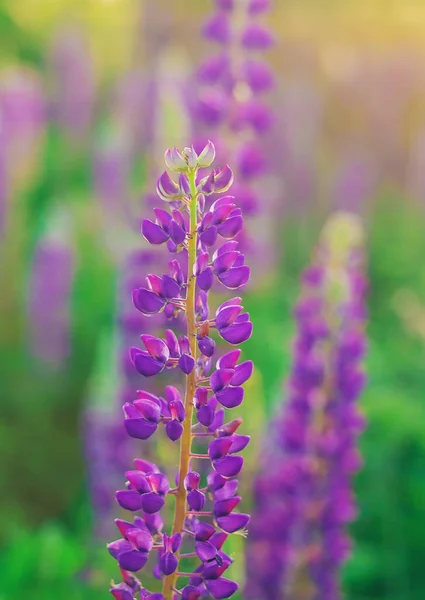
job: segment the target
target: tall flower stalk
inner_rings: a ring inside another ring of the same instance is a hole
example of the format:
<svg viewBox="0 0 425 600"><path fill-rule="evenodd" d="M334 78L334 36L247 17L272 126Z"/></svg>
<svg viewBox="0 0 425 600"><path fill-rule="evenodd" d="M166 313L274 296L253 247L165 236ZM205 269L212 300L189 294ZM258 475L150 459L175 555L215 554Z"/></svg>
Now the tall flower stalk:
<svg viewBox="0 0 425 600"><path fill-rule="evenodd" d="M264 453L262 468L255 482L256 511L253 515L247 561L248 571L246 597L251 599L335 600L340 598L339 571L350 552L350 542L344 526L355 517L356 508L351 486L352 475L361 465L356 439L365 424L356 403L364 384L364 374L361 365L365 350L364 324L365 318L364 296L365 288L361 249L362 228L357 218L345 212L333 217L325 228L312 265L304 272L302 280L303 292L295 311L298 333L294 347L294 363L288 385L288 400L271 423Z"/></svg>
<svg viewBox="0 0 425 600"><path fill-rule="evenodd" d="M155 221L145 219L142 224L142 232L147 241L154 245L166 244L171 254L181 253L181 262L175 258L169 261L169 273L160 277L150 273L146 278L147 285L133 291L133 304L143 315L150 316L162 311L170 317L183 313L187 334L178 338L170 328L166 330L164 339L145 334L140 335L146 349L130 348L131 359L137 373L149 378L169 369L180 369L185 375L184 399L176 387L166 385L164 398L142 390L135 393L136 399L124 405L124 426L131 437L144 440L150 438L162 423L169 439L180 443L176 487L172 489L166 477L157 466L142 459L135 459L136 470L126 471L126 489L117 491L116 498L121 508L140 513L132 523L118 519L116 523L123 538L108 545L109 552L118 561L124 581L112 587L111 592L117 600L131 600L137 593L152 600L196 599L207 594L216 599L229 597L239 588L236 583L221 576L233 561L222 549L229 534L243 531L250 520L248 515L232 512L242 499L236 495L238 482L235 478L242 469L244 459L238 455L249 443L250 437L235 433L243 421L239 417L225 424L225 410L240 406L244 395L243 384L251 376L253 368L251 360L237 364L241 350L234 349L219 358L214 371L209 376L216 345L211 333L214 329L225 341L234 346L246 341L252 334L252 325L239 297L228 300L219 306L213 318L209 317L208 292L216 279L229 290L236 290L248 281L250 272L234 238L243 227L242 215L232 196L219 196L208 211L205 207L205 195L226 193L233 181L233 173L228 166L205 173L215 159L215 147L210 141L198 156L192 148L168 150L165 155L166 164L171 171L178 174L178 184L165 171L158 180L157 191L160 198L168 203L171 212L155 207ZM162 592L150 593L133 574L144 567L152 550L157 551L158 563L153 571L162 581ZM165 534L159 513L167 496L174 497L174 515L171 530ZM196 462L209 460L213 468L204 482L196 469ZM207 451L201 447L210 439ZM209 253L213 247L217 248L210 259Z"/></svg>

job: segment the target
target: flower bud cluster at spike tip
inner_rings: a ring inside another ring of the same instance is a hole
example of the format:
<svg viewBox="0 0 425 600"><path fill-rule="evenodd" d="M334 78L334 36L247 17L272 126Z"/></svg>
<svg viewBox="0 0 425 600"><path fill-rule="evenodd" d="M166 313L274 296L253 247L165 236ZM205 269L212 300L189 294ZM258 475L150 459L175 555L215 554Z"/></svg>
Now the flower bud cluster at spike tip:
<svg viewBox="0 0 425 600"><path fill-rule="evenodd" d="M365 383L362 361L366 350L365 327L366 314L365 305L366 284L363 267L361 223L352 214L336 213L325 227L312 264L302 275L302 294L294 312L298 330L294 346L294 361L288 385L288 397L270 424L263 452L261 470L254 483L255 511L253 515L247 552L247 581L244 598L255 600L277 600L284 597L300 600L306 597L337 600L341 598L339 569L350 553L350 542L344 526L356 516L356 506L351 487L352 475L362 466L356 440L364 427L364 420L356 404Z"/></svg>
<svg viewBox="0 0 425 600"><path fill-rule="evenodd" d="M237 493L239 474L243 467L242 452L251 438L238 432L243 420L236 416L226 420L226 411L237 408L244 399L244 384L253 374L253 362L241 360L241 350L234 347L215 361L216 340L219 336L233 347L244 342L252 335L252 324L239 296L226 300L211 314L208 295L214 281L228 290L238 290L249 281L250 271L234 238L243 227L242 212L233 196L217 196L228 191L233 181L233 173L229 166L200 173L199 169L210 169L215 157L215 147L210 141L198 155L193 147L167 150L164 161L171 172L161 175L157 188L158 196L167 203L165 208L154 208L155 218L142 221L142 234L153 245L166 245L169 253L180 256L170 259L168 275L147 274L145 286L133 290L133 305L145 318L163 312L166 317L172 318L179 314L187 329L179 338L172 329L166 329L162 335L141 334L142 348L131 347L130 357L135 373L147 378L172 370L185 380L185 391L167 384L162 395L143 390L135 391L124 405L124 427L130 437L147 441L162 427L170 441L180 446L178 473L169 480L156 465L141 458L134 459L134 467L126 472L126 485L115 493L120 507L135 514L133 522L116 520L122 538L108 545L109 552L117 561L123 575L123 582L113 586L110 591L117 600L130 600L137 596L154 600L196 600L200 598L224 599L234 595L239 585L224 576L232 561L223 548L227 537L235 532L243 535L251 517L237 510L242 498ZM134 574L145 567L152 552L157 560L153 575L163 583L161 592L146 591ZM173 524L164 523L159 515L168 497L175 504ZM198 563L191 574L179 565L184 556L191 556ZM216 194L213 204L206 210L205 195ZM212 465L207 476L202 468L206 463ZM170 488L170 480L176 480L177 488Z"/></svg>
<svg viewBox="0 0 425 600"><path fill-rule="evenodd" d="M253 215L261 205L259 193L255 188L255 180L266 171L267 161L258 143L258 136L264 137L273 126L273 114L263 97L274 87L274 77L267 63L258 58L258 54L269 49L274 43L273 37L266 25L262 21L262 15L270 9L271 4L270 0L215 0L216 12L204 23L203 32L206 39L219 47L218 52L204 61L198 68L197 79L199 90L197 98L192 108L192 114L197 125L197 130L219 139L223 138L223 145L232 148L230 161L234 164L238 181L235 191L241 207L246 215ZM229 141L233 138L244 141Z"/></svg>

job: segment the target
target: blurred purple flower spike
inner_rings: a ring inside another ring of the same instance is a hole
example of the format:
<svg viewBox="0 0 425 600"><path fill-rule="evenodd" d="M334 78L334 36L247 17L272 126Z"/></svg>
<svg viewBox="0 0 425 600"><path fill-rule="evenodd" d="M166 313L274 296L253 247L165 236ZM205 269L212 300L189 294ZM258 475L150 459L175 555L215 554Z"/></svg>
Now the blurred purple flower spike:
<svg viewBox="0 0 425 600"><path fill-rule="evenodd" d="M362 226L357 216L349 213L336 213L325 226L311 266L302 275L302 294L295 311L298 332L294 345L294 362L288 384L288 399L270 423L262 457L261 469L254 483L255 511L253 515L247 552L247 581L244 594L246 598L254 600L277 600L288 595L295 600L304 598L307 589L311 597L340 599L340 569L350 552L351 544L344 526L356 517L356 508L351 485L352 475L362 466L356 440L364 427L364 420L356 404L365 382L362 363L366 348L364 303L366 287L363 270L362 241Z"/></svg>

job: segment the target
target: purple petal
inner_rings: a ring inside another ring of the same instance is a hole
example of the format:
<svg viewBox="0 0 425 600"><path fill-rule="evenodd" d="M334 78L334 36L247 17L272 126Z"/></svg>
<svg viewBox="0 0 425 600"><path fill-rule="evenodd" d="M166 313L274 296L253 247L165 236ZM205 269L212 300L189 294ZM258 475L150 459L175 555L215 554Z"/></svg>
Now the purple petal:
<svg viewBox="0 0 425 600"><path fill-rule="evenodd" d="M225 456L216 460L214 460L213 464L214 468L217 472L225 477L233 477L239 474L242 469L243 465L243 458L239 456L235 456Z"/></svg>
<svg viewBox="0 0 425 600"><path fill-rule="evenodd" d="M169 234L165 231L158 225L147 219L142 220L142 226L141 230L143 235L147 241L153 245L159 245L163 243L169 239Z"/></svg>
<svg viewBox="0 0 425 600"><path fill-rule="evenodd" d="M227 191L231 186L233 182L233 172L229 165L225 165L222 169L215 171L215 189L216 193L223 193Z"/></svg>
<svg viewBox="0 0 425 600"><path fill-rule="evenodd" d="M216 393L216 397L219 403L223 406L229 409L239 406L242 402L244 397L244 391L242 387L228 387L222 390L221 390Z"/></svg>
<svg viewBox="0 0 425 600"><path fill-rule="evenodd" d="M233 533L241 529L244 529L249 522L250 518L248 514L231 514L226 516L218 517L217 519L217 523L219 527L228 533Z"/></svg>
<svg viewBox="0 0 425 600"><path fill-rule="evenodd" d="M169 350L169 353L172 358L176 358L178 357L180 353L178 341L177 337L173 331L169 329L168 328L165 332L165 337L167 346Z"/></svg>
<svg viewBox="0 0 425 600"><path fill-rule="evenodd" d="M163 275L161 285L161 293L165 298L170 299L178 296L180 292L180 287L178 283L171 277L167 275Z"/></svg>
<svg viewBox="0 0 425 600"><path fill-rule="evenodd" d="M157 423L152 421L148 421L142 418L129 418L124 420L124 425L128 435L131 437L138 439L145 440L151 437L155 432L157 428Z"/></svg>
<svg viewBox="0 0 425 600"><path fill-rule="evenodd" d="M228 536L226 533L222 532L216 532L210 539L211 543L219 550L221 549Z"/></svg>
<svg viewBox="0 0 425 600"><path fill-rule="evenodd" d="M134 463L136 467L137 470L142 471L142 472L147 474L152 473L159 473L159 469L158 468L155 464L145 460L137 458L138 459L134 459Z"/></svg>
<svg viewBox="0 0 425 600"><path fill-rule="evenodd" d="M195 526L195 540L200 541L205 541L209 539L216 531L215 527L211 524L207 522L198 521Z"/></svg>
<svg viewBox="0 0 425 600"><path fill-rule="evenodd" d="M235 507L239 504L242 498L239 496L236 496L214 502L214 509L213 507L215 517L222 517L227 515L233 511Z"/></svg>
<svg viewBox="0 0 425 600"><path fill-rule="evenodd" d="M195 365L195 361L193 357L187 354L182 354L178 361L178 364L181 370L187 375L189 375L192 371Z"/></svg>
<svg viewBox="0 0 425 600"><path fill-rule="evenodd" d="M164 171L159 178L157 182L157 190L160 197L164 196L166 199L174 197L180 193L180 189L178 185L174 182L166 171Z"/></svg>
<svg viewBox="0 0 425 600"><path fill-rule="evenodd" d="M136 550L132 550L130 551L121 553L117 559L120 567L125 570L132 572L136 572L143 568L147 562L148 558L148 552L140 552Z"/></svg>
<svg viewBox="0 0 425 600"><path fill-rule="evenodd" d="M126 476L130 483L133 488L139 493L147 493L150 491L150 487L147 481L145 473L138 470L131 470L126 472Z"/></svg>
<svg viewBox="0 0 425 600"><path fill-rule="evenodd" d="M201 406L196 412L197 417L199 422L203 425L207 427L208 427L213 423L215 415L215 411L213 407L208 405L204 406Z"/></svg>
<svg viewBox="0 0 425 600"><path fill-rule="evenodd" d="M211 459L212 460L217 459L226 455L229 451L232 444L232 441L230 437L223 437L221 438L215 439L211 441L208 447L208 453Z"/></svg>
<svg viewBox="0 0 425 600"><path fill-rule="evenodd" d="M195 543L195 551L198 557L202 562L207 562L205 561L211 560L215 557L217 553L217 549L214 545L207 541L199 541Z"/></svg>
<svg viewBox="0 0 425 600"><path fill-rule="evenodd" d="M117 501L121 507L127 510L134 511L140 510L142 507L142 496L137 492L133 490L118 490L115 495Z"/></svg>
<svg viewBox="0 0 425 600"><path fill-rule="evenodd" d="M220 409L216 411L213 423L208 427L208 431L210 432L214 432L214 431L222 426L224 422L225 412L223 408L220 408ZM216 401L215 397L213 397L215 401Z"/></svg>
<svg viewBox="0 0 425 600"><path fill-rule="evenodd" d="M214 393L219 391L229 385L234 375L234 369L218 369L211 375L210 380L210 385Z"/></svg>
<svg viewBox="0 0 425 600"><path fill-rule="evenodd" d="M222 487L218 489L214 492L214 499L218 501L225 500L234 496L238 487L238 480L236 479L226 481Z"/></svg>
<svg viewBox="0 0 425 600"><path fill-rule="evenodd" d="M215 0L216 2L217 7L223 10L227 10L230 11L234 9L235 5L235 0Z"/></svg>
<svg viewBox="0 0 425 600"><path fill-rule="evenodd" d="M218 225L217 230L219 234L223 237L227 239L231 239L235 237L241 230L243 226L243 218L240 216L235 216L228 219L222 224Z"/></svg>
<svg viewBox="0 0 425 600"><path fill-rule="evenodd" d="M271 4L271 0L250 0L249 6L249 10L250 14L258 14L267 10L270 9Z"/></svg>
<svg viewBox="0 0 425 600"><path fill-rule="evenodd" d="M160 407L158 403L152 400L146 398L140 399L141 398L134 400L133 404L137 409L137 410L144 419L157 423L159 422L161 412Z"/></svg>
<svg viewBox="0 0 425 600"><path fill-rule="evenodd" d="M214 245L216 241L218 233L217 229L214 225L209 227L204 231L200 234L200 239L202 243L202 244L209 247Z"/></svg>
<svg viewBox="0 0 425 600"><path fill-rule="evenodd" d="M164 504L164 497L154 492L152 492L145 494L141 495L141 502L142 506L141 507L146 513L151 514L158 512L162 508Z"/></svg>
<svg viewBox="0 0 425 600"><path fill-rule="evenodd" d="M246 144L240 148L237 158L238 168L239 166L240 176L245 180L258 177L264 172L265 166L264 156L256 145L250 144Z"/></svg>
<svg viewBox="0 0 425 600"><path fill-rule="evenodd" d="M206 500L205 495L201 492L196 489L189 492L187 496L187 501L191 509L195 511L201 511L203 508Z"/></svg>
<svg viewBox="0 0 425 600"><path fill-rule="evenodd" d="M154 473L150 473L146 475L148 481L152 490L156 493L164 495L168 492L170 488L168 480L166 476L159 472Z"/></svg>
<svg viewBox="0 0 425 600"><path fill-rule="evenodd" d="M201 593L200 589L192 585L188 585L183 588L182 593L182 600L197 600L201 597Z"/></svg>
<svg viewBox="0 0 425 600"><path fill-rule="evenodd" d="M159 562L159 566L162 573L167 576L175 572L177 568L178 564L178 560L176 556L172 553L166 552L160 557Z"/></svg>
<svg viewBox="0 0 425 600"><path fill-rule="evenodd" d="M224 368L231 369L235 369L235 374L236 376L237 369L236 364L239 358L241 353L241 349L235 349L225 354L218 359L216 365L218 370Z"/></svg>
<svg viewBox="0 0 425 600"><path fill-rule="evenodd" d="M200 480L200 474L196 472L192 471L187 474L184 481L185 486L186 490L190 491L190 490L199 488Z"/></svg>
<svg viewBox="0 0 425 600"><path fill-rule="evenodd" d="M153 208L154 212L159 225L159 226L167 232L169 231L169 227L171 223L172 218L170 214L166 211L162 209L158 208Z"/></svg>
<svg viewBox="0 0 425 600"><path fill-rule="evenodd" d="M173 553L176 553L179 549L181 545L182 541L182 535L179 533L175 533L170 537L171 545L171 549Z"/></svg>
<svg viewBox="0 0 425 600"><path fill-rule="evenodd" d="M244 77L248 84L254 92L259 93L268 91L274 86L274 79L273 74L268 65L261 61L253 60L250 59L246 61L245 65L243 67Z"/></svg>
<svg viewBox="0 0 425 600"><path fill-rule="evenodd" d="M216 316L216 325L219 332L223 328L227 327L233 324L236 319L240 315L242 308L240 305L230 305L220 309Z"/></svg>
<svg viewBox="0 0 425 600"><path fill-rule="evenodd" d="M217 56L208 57L199 67L197 71L197 77L200 82L212 85L219 82L222 76L228 73L228 58L224 53Z"/></svg>
<svg viewBox="0 0 425 600"><path fill-rule="evenodd" d="M273 45L274 41L273 37L269 30L265 27L256 23L252 23L244 30L242 37L242 44L248 49L263 50L267 50Z"/></svg>
<svg viewBox="0 0 425 600"><path fill-rule="evenodd" d="M235 434L237 435L232 436L232 445L229 451L232 454L240 452L247 447L247 446L250 442L251 438L247 435L241 435Z"/></svg>
<svg viewBox="0 0 425 600"><path fill-rule="evenodd" d="M209 267L208 268L198 275L196 279L196 282L200 289L204 291L208 291L211 289L214 280L213 273L212 269Z"/></svg>
<svg viewBox="0 0 425 600"><path fill-rule="evenodd" d="M135 367L138 372L146 377L150 377L156 375L161 372L164 368L165 364L159 361L148 354L141 352L134 357L134 363Z"/></svg>
<svg viewBox="0 0 425 600"><path fill-rule="evenodd" d="M222 578L214 580L207 580L205 583L208 591L215 600L225 599L230 597L236 592L238 588L238 584L232 581Z"/></svg>
<svg viewBox="0 0 425 600"><path fill-rule="evenodd" d="M242 363L236 366L234 374L230 383L234 386L239 386L246 382L251 376L254 368L253 362L249 360Z"/></svg>
<svg viewBox="0 0 425 600"><path fill-rule="evenodd" d="M166 427L165 426L166 433L170 440L174 442L178 440L181 436L183 432L183 428L182 424L178 421L173 419L173 420L167 422Z"/></svg>
<svg viewBox="0 0 425 600"><path fill-rule="evenodd" d="M159 360L164 363L169 359L169 351L168 347L165 342L161 339L151 335L147 334L143 334L140 336L147 350L151 356Z"/></svg>
<svg viewBox="0 0 425 600"><path fill-rule="evenodd" d="M183 228L179 225L173 220L171 223L170 228L170 236L176 245L179 245L183 243L186 237L186 233Z"/></svg>
<svg viewBox="0 0 425 600"><path fill-rule="evenodd" d="M216 344L214 340L208 336L207 336L200 338L198 341L198 347L200 351L204 356L211 357L215 354Z"/></svg>
<svg viewBox="0 0 425 600"><path fill-rule="evenodd" d="M131 544L126 540L121 539L110 543L107 546L107 548L112 557L116 559L120 553L131 550L132 548Z"/></svg>
<svg viewBox="0 0 425 600"><path fill-rule="evenodd" d="M115 600L134 600L133 595L133 591L131 587L124 583L122 583L115 586L108 591L114 596Z"/></svg>
<svg viewBox="0 0 425 600"><path fill-rule="evenodd" d="M252 322L248 321L231 325L220 330L220 334L222 338L230 344L237 345L246 341L252 336Z"/></svg>
<svg viewBox="0 0 425 600"><path fill-rule="evenodd" d="M219 275L219 280L229 289L236 289L247 283L250 277L250 268L246 265L234 268L232 268L226 272Z"/></svg>
<svg viewBox="0 0 425 600"><path fill-rule="evenodd" d="M219 306L216 312L216 316L219 313L226 307L238 305L241 306L241 310L242 308L241 304L242 302L242 298L240 297L235 297L226 301Z"/></svg>
<svg viewBox="0 0 425 600"><path fill-rule="evenodd" d="M212 127L216 127L220 124L227 112L228 104L228 99L221 90L214 89L210 89L202 92L202 93L198 98L194 111L198 119L204 123Z"/></svg>
<svg viewBox="0 0 425 600"><path fill-rule="evenodd" d="M146 315L150 315L158 313L163 307L165 303L163 299L161 298L155 293L144 288L141 288L133 290L133 303L136 309Z"/></svg>
<svg viewBox="0 0 425 600"><path fill-rule="evenodd" d="M144 552L148 552L152 549L153 543L153 538L148 530L141 530L137 528L133 528L127 533L127 538L133 546L139 551Z"/></svg>
<svg viewBox="0 0 425 600"><path fill-rule="evenodd" d="M213 266L215 274L220 274L226 271L232 267L235 261L240 255L239 251L235 250L228 252L224 253L220 253L213 261Z"/></svg>
<svg viewBox="0 0 425 600"><path fill-rule="evenodd" d="M229 41L231 32L229 20L228 16L222 12L219 13L208 19L203 28L203 33L206 38L212 41L217 42L221 44L225 44Z"/></svg>

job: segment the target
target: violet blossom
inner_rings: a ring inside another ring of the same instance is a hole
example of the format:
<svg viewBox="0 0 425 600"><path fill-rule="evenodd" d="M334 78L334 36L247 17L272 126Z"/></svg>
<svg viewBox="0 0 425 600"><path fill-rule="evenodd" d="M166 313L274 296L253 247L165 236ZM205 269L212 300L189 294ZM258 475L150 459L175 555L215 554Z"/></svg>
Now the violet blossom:
<svg viewBox="0 0 425 600"><path fill-rule="evenodd" d="M28 335L29 345L32 355L42 362L56 369L63 368L69 355L70 347L71 294L75 271L75 253L69 233L69 216L66 212L60 211L53 214L47 233L40 239L35 249L31 267L28 294L27 314L28 322Z"/></svg>
<svg viewBox="0 0 425 600"><path fill-rule="evenodd" d="M288 398L271 422L263 454L261 469L254 483L256 507L252 520L247 555L247 571L246 598L276 600L287 597L293 600L320 598L324 600L336 600L341 597L339 575L341 566L350 554L351 543L345 526L356 517L356 507L351 486L352 477L361 464L356 440L365 424L356 404L365 382L362 362L366 347L364 298L366 289L361 252L361 225L355 216L348 213L337 213L326 226L312 264L302 275L302 294L294 312L298 330L294 346L294 361L287 388Z"/></svg>
<svg viewBox="0 0 425 600"><path fill-rule="evenodd" d="M199 93L196 101L192 107L192 112L198 131L203 131L223 146L235 167L236 183L234 192L245 215L253 215L264 201L256 183L267 171L267 158L258 141L268 134L273 124L273 114L264 97L274 87L274 77L269 65L258 56L271 48L275 42L262 17L271 7L270 0L215 0L216 11L206 22L203 29L204 36L219 47L218 53L207 58L199 67L197 74Z"/></svg>
<svg viewBox="0 0 425 600"><path fill-rule="evenodd" d="M237 432L243 420L238 418L225 422L226 409L233 409L241 403L244 395L243 384L251 375L253 368L251 361L239 362L241 350L234 349L220 357L213 369L214 331L231 345L238 345L251 337L252 329L249 314L243 310L240 297L233 297L220 305L213 316L209 312L207 286L198 286L206 269L227 288L234 290L247 281L249 272L233 238L242 228L241 212L232 196L219 196L208 210L205 206L205 193L224 194L230 187L234 179L230 168L216 169L205 175L199 170L209 168L215 159L215 148L210 141L199 155L191 148L166 150L165 159L168 169L177 175L178 183L163 173L157 185L158 196L169 204L170 212L156 208L154 218L142 222L142 233L151 244L165 244L175 257L170 261L168 274L148 274L145 284L133 291L133 301L138 311L147 317L161 312L173 316L179 312L186 325L185 335L178 335L170 327L160 336L141 334L142 346L131 348L130 355L135 371L149 380L160 373L182 371L187 385L184 393L176 386L166 386L162 395L140 390L124 405L124 427L131 437L144 440L151 438L162 427L171 441L180 445L180 456L175 488L155 464L143 458L134 459L134 467L126 472L127 485L115 494L121 508L138 513L133 522L116 520L122 538L108 545L109 552L118 561L124 582L112 587L111 592L117 600L131 600L137 594L155 600L195 599L207 596L217 599L232 597L239 585L223 576L233 560L222 549L228 535L236 532L243 533L249 521L248 514L234 512L241 499L237 494L237 477L244 465L240 453L251 439ZM158 560L154 573L162 582L162 592L147 592L133 574L145 566L152 551L156 552ZM159 515L169 495L174 498L174 521L165 530ZM182 567L182 561L190 557L197 561L198 565L191 573ZM204 481L198 461L211 463L212 469ZM212 251L214 235L216 252L212 258L204 257ZM202 444L209 439L207 452L202 451ZM202 236L208 230L215 232L213 236ZM180 235L173 223L185 234ZM223 281L225 271L229 278Z"/></svg>

